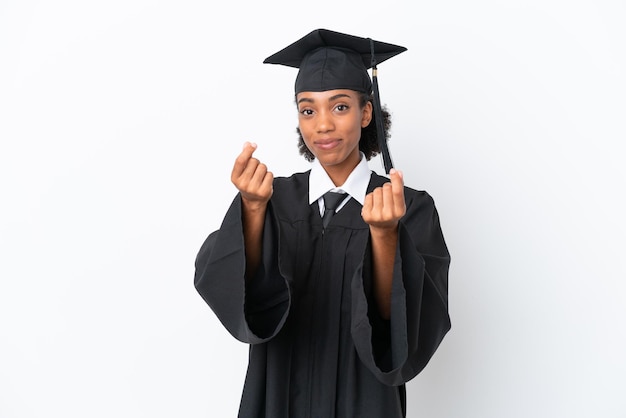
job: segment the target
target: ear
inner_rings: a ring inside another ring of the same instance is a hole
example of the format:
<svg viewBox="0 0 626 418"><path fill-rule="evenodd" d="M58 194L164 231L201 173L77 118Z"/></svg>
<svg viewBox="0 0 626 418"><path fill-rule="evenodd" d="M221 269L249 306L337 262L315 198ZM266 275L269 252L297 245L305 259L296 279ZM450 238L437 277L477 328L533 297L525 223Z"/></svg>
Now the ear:
<svg viewBox="0 0 626 418"><path fill-rule="evenodd" d="M367 127L370 123L372 119L373 112L373 108L372 104L369 100L364 107L363 110L362 118L361 123L361 127L363 128Z"/></svg>

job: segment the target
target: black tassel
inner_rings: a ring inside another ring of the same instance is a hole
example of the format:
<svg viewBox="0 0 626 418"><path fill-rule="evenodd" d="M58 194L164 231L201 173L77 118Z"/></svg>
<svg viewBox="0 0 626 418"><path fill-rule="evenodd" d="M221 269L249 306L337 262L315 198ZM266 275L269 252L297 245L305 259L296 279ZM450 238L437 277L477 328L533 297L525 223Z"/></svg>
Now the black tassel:
<svg viewBox="0 0 626 418"><path fill-rule="evenodd" d="M393 166L387 143L386 137L384 129L384 124L381 105L380 103L379 90L378 86L376 61L374 49L374 43L372 39L370 39L371 57L372 77L374 101L373 101L377 132L377 136L385 170L388 175Z"/></svg>

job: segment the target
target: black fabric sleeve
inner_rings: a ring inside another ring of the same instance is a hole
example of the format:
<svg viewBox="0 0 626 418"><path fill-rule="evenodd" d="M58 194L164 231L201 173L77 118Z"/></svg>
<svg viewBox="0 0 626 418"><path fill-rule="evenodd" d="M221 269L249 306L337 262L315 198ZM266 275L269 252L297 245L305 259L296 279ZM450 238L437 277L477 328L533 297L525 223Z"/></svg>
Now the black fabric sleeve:
<svg viewBox="0 0 626 418"><path fill-rule="evenodd" d="M245 252L242 221L241 196L237 195L227 212L219 230L210 234L203 244L196 258L194 284L197 291L211 308L225 327L234 337L243 342L253 344L265 342L275 336L284 324L289 310L290 296L286 282L278 272L277 251L277 230L272 212L271 204L269 204L264 228L262 264L255 277L246 280L244 276L245 270Z"/></svg>
<svg viewBox="0 0 626 418"><path fill-rule="evenodd" d="M447 299L448 277L450 257L441 230L437 212L431 197L427 195L423 198L407 201L407 213L400 222L392 285L391 318L386 323L373 314L364 283L371 279L368 263L364 263L352 279L352 334L356 349L362 362L383 383L389 385L401 385L415 377L428 363L450 328Z"/></svg>

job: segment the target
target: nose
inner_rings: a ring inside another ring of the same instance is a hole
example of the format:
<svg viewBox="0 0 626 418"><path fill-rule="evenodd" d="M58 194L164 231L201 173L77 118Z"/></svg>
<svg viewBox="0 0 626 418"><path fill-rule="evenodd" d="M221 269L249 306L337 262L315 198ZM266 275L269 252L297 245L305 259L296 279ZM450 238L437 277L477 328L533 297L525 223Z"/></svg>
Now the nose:
<svg viewBox="0 0 626 418"><path fill-rule="evenodd" d="M317 117L317 132L320 133L329 132L334 130L334 122L332 118L331 112L325 110L318 112Z"/></svg>

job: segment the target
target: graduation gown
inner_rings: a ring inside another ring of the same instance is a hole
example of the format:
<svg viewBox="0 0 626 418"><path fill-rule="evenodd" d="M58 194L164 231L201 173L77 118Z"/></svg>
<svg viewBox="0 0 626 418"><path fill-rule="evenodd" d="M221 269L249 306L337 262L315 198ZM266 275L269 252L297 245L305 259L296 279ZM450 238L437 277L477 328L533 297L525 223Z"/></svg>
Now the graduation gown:
<svg viewBox="0 0 626 418"><path fill-rule="evenodd" d="M230 333L240 341L250 344L249 361L239 412L239 418L352 418L389 418L406 416L405 384L425 367L450 327L447 303L447 281L450 257L441 231L437 212L432 198L425 192L405 187L406 214L400 221L392 287L391 317L388 321L379 316L372 289L371 255L369 227L361 217L361 205L352 198L334 217L324 231L317 202L308 205L308 180L310 171L274 179L274 191L268 206L264 228L262 264L255 277L245 280L245 255L242 224L241 197L236 195L219 229L208 236L196 257L195 287ZM390 180L372 172L368 192Z"/></svg>

